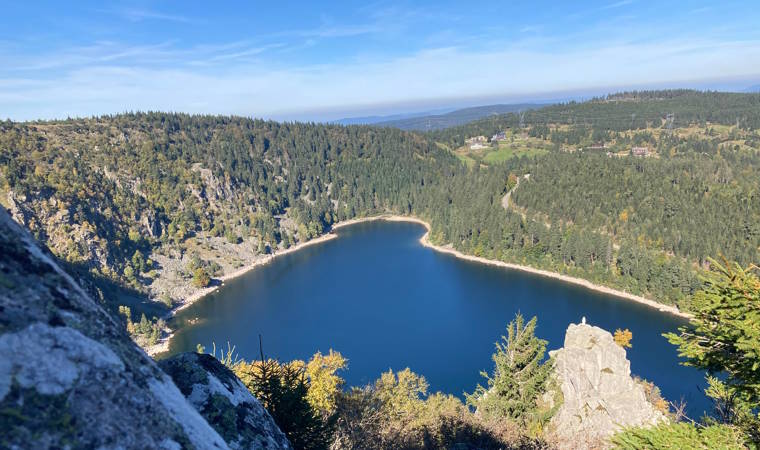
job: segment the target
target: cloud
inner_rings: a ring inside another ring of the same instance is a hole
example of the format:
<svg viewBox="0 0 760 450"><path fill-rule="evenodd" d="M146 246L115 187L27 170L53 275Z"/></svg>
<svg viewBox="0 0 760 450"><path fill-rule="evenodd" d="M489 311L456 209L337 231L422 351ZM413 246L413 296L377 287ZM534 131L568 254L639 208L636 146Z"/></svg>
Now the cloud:
<svg viewBox="0 0 760 450"><path fill-rule="evenodd" d="M186 16L163 13L156 11L141 9L119 9L112 12L132 22L137 22L149 20L165 21L183 23L191 23L194 21Z"/></svg>
<svg viewBox="0 0 760 450"><path fill-rule="evenodd" d="M539 32L543 30L543 26L539 25L526 25L519 29L521 33L532 33Z"/></svg>
<svg viewBox="0 0 760 450"><path fill-rule="evenodd" d="M293 117L300 113L356 105L378 104L414 100L532 93L652 83L672 83L700 79L747 76L760 73L760 40L714 42L707 39L677 39L668 41L635 43L613 42L561 51L538 49L518 44L476 51L455 47L444 47L421 50L408 55L331 64L260 64L232 57L211 71L187 65L141 66L119 66L106 62L85 65L50 77L0 78L0 110L16 119L50 118L120 112L130 110L160 110L264 116ZM245 44L235 44L243 51L228 53L246 53ZM256 55L260 48L250 47L248 51Z"/></svg>
<svg viewBox="0 0 760 450"><path fill-rule="evenodd" d="M600 8L600 10L606 10L618 8L629 5L635 2L633 1L635 0L621 0L619 1L614 3L608 4Z"/></svg>
<svg viewBox="0 0 760 450"><path fill-rule="evenodd" d="M8 53L7 60L12 62L0 70L0 77L3 72L33 72L63 70L72 70L107 64L130 67L154 68L171 65L176 67L191 66L215 66L228 63L233 60L249 60L253 57L271 50L286 48L286 43L273 43L256 45L250 41L238 41L213 45L199 45L186 48L177 47L177 41L168 41L151 45L126 45L114 42L105 41L86 46L77 46L35 55L26 55L22 51L14 54ZM0 48L0 59L4 56Z"/></svg>
<svg viewBox="0 0 760 450"><path fill-rule="evenodd" d="M363 25L352 25L326 26L310 29L290 30L274 33L272 37L291 37L314 38L323 38L350 37L382 32L383 30L379 25L371 24L365 24Z"/></svg>
<svg viewBox="0 0 760 450"><path fill-rule="evenodd" d="M707 6L703 7L701 7L693 9L689 11L689 14L699 14L711 11L714 8Z"/></svg>

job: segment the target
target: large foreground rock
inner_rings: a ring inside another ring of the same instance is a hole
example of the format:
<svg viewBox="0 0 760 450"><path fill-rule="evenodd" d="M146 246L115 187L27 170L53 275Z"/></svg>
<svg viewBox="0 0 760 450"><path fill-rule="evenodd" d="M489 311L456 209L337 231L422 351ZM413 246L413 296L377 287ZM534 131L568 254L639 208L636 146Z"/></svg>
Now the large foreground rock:
<svg viewBox="0 0 760 450"><path fill-rule="evenodd" d="M57 448L153 448L176 449L182 448L221 449L230 448L222 436L204 419L154 361L131 341L123 326L98 305L60 268L51 254L37 246L31 236L12 220L4 209L0 208L0 448L36 449Z"/></svg>
<svg viewBox="0 0 760 450"><path fill-rule="evenodd" d="M225 440L232 448L247 449L262 449L291 448L287 438L279 429L270 415L236 376L216 358L206 354L184 353L159 362L159 366L168 374L191 403Z"/></svg>
<svg viewBox="0 0 760 450"><path fill-rule="evenodd" d="M624 349L615 343L611 334L603 329L585 324L571 324L567 330L563 348L549 353L555 360L555 374L564 398L563 403L552 421L552 427L561 443L559 447L572 449L606 447L607 438L623 427L652 425L666 419L663 413L657 410L646 398L644 388L632 379L629 362Z"/></svg>

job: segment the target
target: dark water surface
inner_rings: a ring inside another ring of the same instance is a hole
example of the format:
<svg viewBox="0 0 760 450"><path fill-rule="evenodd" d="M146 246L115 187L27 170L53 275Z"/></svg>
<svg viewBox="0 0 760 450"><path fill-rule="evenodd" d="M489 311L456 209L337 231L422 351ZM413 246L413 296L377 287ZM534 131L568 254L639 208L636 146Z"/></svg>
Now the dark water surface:
<svg viewBox="0 0 760 450"><path fill-rule="evenodd" d="M427 378L433 391L439 390L456 395L472 391L481 380L478 372L491 369L495 341L506 332L505 327L518 311L527 317L538 316L537 335L549 341L549 349L561 348L568 323L578 323L584 315L589 323L610 330L629 328L633 333L633 348L627 351L633 373L658 384L667 400L687 400L690 416L697 417L710 406L701 390L704 385L702 372L679 365L676 350L660 334L674 330L685 321L640 304L537 275L466 261L421 246L417 240L425 233L422 226L410 223L369 222L338 229L339 238L275 258L272 262L226 283L222 288L178 314L175 325L182 324L172 341L171 353L194 350L199 343L210 349L213 340L219 346L231 341L243 359L259 358L258 334L263 336L265 355L283 360L307 359L318 350L326 352L334 348L349 359L349 369L344 375L348 385L363 385L377 379L382 371L408 367Z"/></svg>

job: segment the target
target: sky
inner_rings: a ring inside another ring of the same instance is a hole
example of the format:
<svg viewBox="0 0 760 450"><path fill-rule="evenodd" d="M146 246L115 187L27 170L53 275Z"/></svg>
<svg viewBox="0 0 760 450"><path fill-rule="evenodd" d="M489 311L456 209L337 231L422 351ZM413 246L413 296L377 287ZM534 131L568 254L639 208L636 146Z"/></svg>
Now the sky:
<svg viewBox="0 0 760 450"><path fill-rule="evenodd" d="M329 120L354 115L386 114L451 106L545 100L633 88L657 87L740 88L760 83L760 9L757 0L727 0L720 2L698 0L492 1L276 1L87 1L73 2L20 0L4 2L0 19L0 119L25 120L89 116L143 110L239 115L289 120Z"/></svg>

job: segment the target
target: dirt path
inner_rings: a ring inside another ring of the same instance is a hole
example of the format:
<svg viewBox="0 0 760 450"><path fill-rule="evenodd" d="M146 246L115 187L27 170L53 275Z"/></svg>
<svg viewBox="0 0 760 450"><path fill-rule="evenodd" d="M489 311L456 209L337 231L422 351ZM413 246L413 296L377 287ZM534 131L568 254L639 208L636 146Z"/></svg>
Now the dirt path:
<svg viewBox="0 0 760 450"><path fill-rule="evenodd" d="M511 195L519 186L522 179L529 179L530 174L526 174L521 177L517 177L517 182L514 187L507 192L502 199L501 203L503 208L510 211L510 203ZM525 220L527 216L524 212L520 210L516 207L512 206L512 210L516 212L522 216L523 220Z"/></svg>

